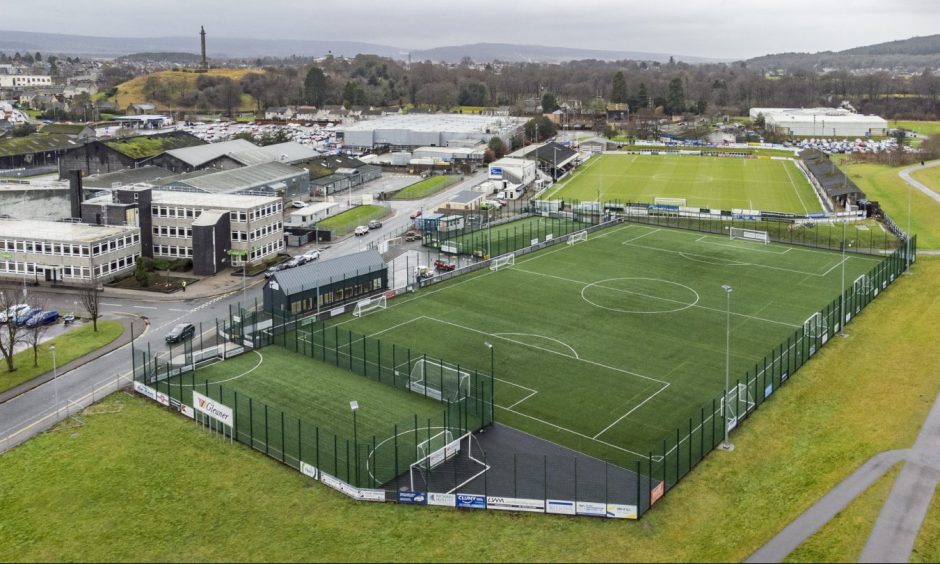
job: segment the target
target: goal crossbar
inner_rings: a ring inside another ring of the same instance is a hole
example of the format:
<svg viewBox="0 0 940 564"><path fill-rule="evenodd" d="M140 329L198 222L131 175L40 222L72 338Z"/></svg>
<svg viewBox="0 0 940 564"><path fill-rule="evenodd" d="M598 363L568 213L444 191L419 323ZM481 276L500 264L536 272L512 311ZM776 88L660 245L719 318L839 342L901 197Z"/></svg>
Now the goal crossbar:
<svg viewBox="0 0 940 564"><path fill-rule="evenodd" d="M422 451L419 445L419 453L424 455L409 466L411 491L430 491L434 489L432 482L435 469L446 462L451 461L459 466L459 475L467 477L458 483L448 480L448 494L458 491L467 484L477 479L491 468L485 461L485 457L476 437L471 431L453 440L449 430L445 430L422 442L430 444L435 437L440 444L442 436L451 439L432 451ZM449 470L442 469L449 479L452 475Z"/></svg>
<svg viewBox="0 0 940 564"><path fill-rule="evenodd" d="M361 317L371 312L387 308L387 300L385 294L379 296L359 301L356 305L352 313L354 317Z"/></svg>
<svg viewBox="0 0 940 564"><path fill-rule="evenodd" d="M493 258L489 267L491 271L497 271L502 268L515 265L515 254L508 254Z"/></svg>
<svg viewBox="0 0 940 564"><path fill-rule="evenodd" d="M416 360L411 370L409 378L409 389L414 392L439 401L456 401L462 398L469 397L471 372L441 360L424 357Z"/></svg>
<svg viewBox="0 0 940 564"><path fill-rule="evenodd" d="M654 197L654 203L658 205L686 206L687 203L686 198L670 197Z"/></svg>
<svg viewBox="0 0 940 564"><path fill-rule="evenodd" d="M579 242L587 241L587 236L588 234L586 230L582 230L571 234L565 244L571 245L575 244Z"/></svg>
<svg viewBox="0 0 940 564"><path fill-rule="evenodd" d="M737 385L728 390L727 394L722 398L721 405L721 412L729 431L734 429L743 415L751 411L756 407L756 403L749 387L743 383L738 383Z"/></svg>

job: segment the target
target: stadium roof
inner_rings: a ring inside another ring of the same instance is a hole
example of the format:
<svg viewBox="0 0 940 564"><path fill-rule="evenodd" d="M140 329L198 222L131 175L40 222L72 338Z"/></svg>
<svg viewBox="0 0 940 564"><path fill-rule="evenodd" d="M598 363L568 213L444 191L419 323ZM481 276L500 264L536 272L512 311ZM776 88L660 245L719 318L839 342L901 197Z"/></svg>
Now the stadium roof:
<svg viewBox="0 0 940 564"><path fill-rule="evenodd" d="M299 174L308 174L306 170L277 162L268 162L224 171L178 178L172 184L177 185L184 185L210 193L218 193L235 192L240 190L268 185L294 178Z"/></svg>
<svg viewBox="0 0 940 564"><path fill-rule="evenodd" d="M258 148L255 144L243 139L235 139L235 140L178 148L164 151L168 154L193 167L198 167L222 156L244 151L250 151Z"/></svg>
<svg viewBox="0 0 940 564"><path fill-rule="evenodd" d="M372 249L327 260L319 261L290 269L276 272L271 280L276 282L279 287L278 291L288 296L307 290L315 289L348 278L352 278L365 273L379 271L385 269L386 265L380 253L376 250Z"/></svg>

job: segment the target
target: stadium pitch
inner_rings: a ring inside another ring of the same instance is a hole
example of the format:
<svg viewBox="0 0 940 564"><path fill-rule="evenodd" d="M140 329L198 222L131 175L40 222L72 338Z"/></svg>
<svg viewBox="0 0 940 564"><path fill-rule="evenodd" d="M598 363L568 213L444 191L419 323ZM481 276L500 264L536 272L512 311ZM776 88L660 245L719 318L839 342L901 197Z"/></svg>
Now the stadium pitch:
<svg viewBox="0 0 940 564"><path fill-rule="evenodd" d="M542 195L542 199L556 200L605 201L611 200L653 203L656 197L685 199L687 206L716 209L755 209L800 214L823 211L811 185L793 162L782 160L662 155L596 155L571 175Z"/></svg>
<svg viewBox="0 0 940 564"><path fill-rule="evenodd" d="M807 318L839 295L844 265L846 286L880 262L878 258L836 253L635 224L625 224L592 233L587 241L574 245L561 245L517 259L513 267L475 273L390 301L387 308L359 318L342 317L335 323L346 329L452 361L467 369L489 373L493 360L497 421L627 468L663 450L663 440L691 423L689 417L722 392L724 384L727 297L721 285L731 285L731 385L801 327ZM485 342L494 344L492 360Z"/></svg>

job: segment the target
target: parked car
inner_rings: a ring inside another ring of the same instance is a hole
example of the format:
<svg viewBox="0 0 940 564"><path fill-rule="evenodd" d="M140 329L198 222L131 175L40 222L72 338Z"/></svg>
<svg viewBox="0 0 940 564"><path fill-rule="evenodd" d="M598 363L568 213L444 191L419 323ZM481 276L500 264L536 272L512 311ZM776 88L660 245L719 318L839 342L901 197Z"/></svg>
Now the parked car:
<svg viewBox="0 0 940 564"><path fill-rule="evenodd" d="M369 233L369 227L362 225L355 227L354 234L356 236L363 236Z"/></svg>
<svg viewBox="0 0 940 564"><path fill-rule="evenodd" d="M285 268L293 268L304 264L304 260L299 256L291 259L284 263Z"/></svg>
<svg viewBox="0 0 940 564"><path fill-rule="evenodd" d="M30 318L41 311L41 308L35 307L29 307L29 308L20 312L15 319L16 325L21 326L25 325Z"/></svg>
<svg viewBox="0 0 940 564"><path fill-rule="evenodd" d="M279 269L277 266L271 266L265 271L264 276L267 279L272 277Z"/></svg>
<svg viewBox="0 0 940 564"><path fill-rule="evenodd" d="M30 308L27 304L18 304L9 307L6 311L0 311L0 323L4 323L10 320L15 320L21 313Z"/></svg>
<svg viewBox="0 0 940 564"><path fill-rule="evenodd" d="M307 204L301 201L293 201L292 203L292 207L295 208L303 208L307 207Z"/></svg>
<svg viewBox="0 0 940 564"><path fill-rule="evenodd" d="M377 229L382 227L382 223L380 221L376 220L372 220L368 222L368 228L371 229Z"/></svg>
<svg viewBox="0 0 940 564"><path fill-rule="evenodd" d="M417 210L413 212L409 215L410 220L411 219L415 219L421 216L423 212L421 210Z"/></svg>
<svg viewBox="0 0 940 564"><path fill-rule="evenodd" d="M170 344L185 341L190 339L194 336L195 330L195 326L191 323L183 323L175 326L165 338L166 343Z"/></svg>
<svg viewBox="0 0 940 564"><path fill-rule="evenodd" d="M320 251L316 250L311 250L306 252L305 252L303 256L307 257L307 260L311 262L316 260L318 259L320 255Z"/></svg>
<svg viewBox="0 0 940 564"><path fill-rule="evenodd" d="M54 323L56 322L59 316L58 312L54 310L42 310L27 320L26 327L32 327Z"/></svg>
<svg viewBox="0 0 940 564"><path fill-rule="evenodd" d="M64 316L63 317L63 321L65 326L69 325L75 321L75 315L72 311Z"/></svg>

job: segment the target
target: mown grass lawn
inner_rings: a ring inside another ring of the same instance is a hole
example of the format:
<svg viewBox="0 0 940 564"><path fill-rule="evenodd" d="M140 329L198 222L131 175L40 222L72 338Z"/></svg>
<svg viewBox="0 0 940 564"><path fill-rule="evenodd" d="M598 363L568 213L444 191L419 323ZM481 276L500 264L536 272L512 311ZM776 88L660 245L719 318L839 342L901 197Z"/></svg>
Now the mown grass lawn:
<svg viewBox="0 0 940 564"><path fill-rule="evenodd" d="M85 355L117 339L124 332L121 322L110 320L98 320L98 333L93 331L92 323L87 322L55 338L39 344L38 366L34 366L32 347L14 355L15 372L7 372L5 362L0 363L0 391L5 391L53 369L51 353L48 348L54 344L56 348L56 365L61 367L75 359Z"/></svg>
<svg viewBox="0 0 940 564"><path fill-rule="evenodd" d="M933 167L916 171L911 174L912 178L916 179L938 194L940 194L940 167Z"/></svg>
<svg viewBox="0 0 940 564"><path fill-rule="evenodd" d="M335 236L343 236L354 230L356 226L367 224L369 220L380 219L390 214L390 209L383 206L369 204L355 207L328 218L318 223L318 228L327 229L332 229Z"/></svg>
<svg viewBox="0 0 940 564"><path fill-rule="evenodd" d="M416 200L424 198L436 193L457 182L459 177L440 175L428 178L406 187L395 194L393 200Z"/></svg>
<svg viewBox="0 0 940 564"><path fill-rule="evenodd" d="M940 274L940 259L921 258L912 276L905 276L847 327L848 336L829 344L733 434L734 453L713 453L639 522L368 504L348 499L247 448L228 443L148 401L118 393L84 414L0 457L0 506L5 510L0 532L0 561L128 560L247 561L572 561L738 561L744 559L874 453L911 445L940 388L940 369L940 298L933 289ZM936 532L936 507L927 522Z"/></svg>
<svg viewBox="0 0 940 564"><path fill-rule="evenodd" d="M940 133L940 121L905 121L891 120L889 123L889 127L894 128L901 128L916 132L927 136L931 136Z"/></svg>

